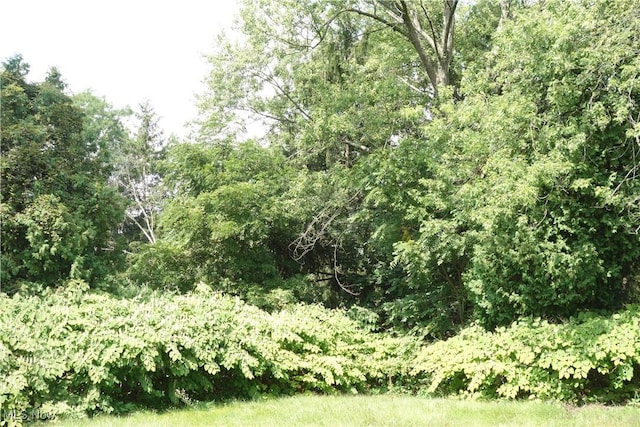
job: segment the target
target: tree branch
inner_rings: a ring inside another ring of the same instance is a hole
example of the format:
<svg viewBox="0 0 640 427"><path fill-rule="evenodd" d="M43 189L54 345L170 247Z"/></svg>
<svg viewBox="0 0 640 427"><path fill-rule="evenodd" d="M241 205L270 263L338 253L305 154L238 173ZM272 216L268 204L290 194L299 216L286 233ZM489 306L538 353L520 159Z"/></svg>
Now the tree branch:
<svg viewBox="0 0 640 427"><path fill-rule="evenodd" d="M349 294L353 296L357 296L360 294L356 292L354 292L349 289L344 285L343 285L338 276L337 254L338 243L337 245L334 245L334 255L333 259L334 271L334 275L336 283L340 286L340 288Z"/></svg>
<svg viewBox="0 0 640 427"><path fill-rule="evenodd" d="M413 21L409 15L408 7L404 1L400 1L404 8L403 15L404 22L408 33L408 38L414 47L426 71L430 81L434 89L434 96L438 97L438 79L436 69L433 62L426 53L420 41L420 37L417 31Z"/></svg>
<svg viewBox="0 0 640 427"><path fill-rule="evenodd" d="M393 23L388 21L377 15L364 11L359 10L357 9L350 8L342 10L341 13L351 12L363 16L370 18L384 25L401 34L406 37L408 37L407 33L404 30L402 26L397 23Z"/></svg>

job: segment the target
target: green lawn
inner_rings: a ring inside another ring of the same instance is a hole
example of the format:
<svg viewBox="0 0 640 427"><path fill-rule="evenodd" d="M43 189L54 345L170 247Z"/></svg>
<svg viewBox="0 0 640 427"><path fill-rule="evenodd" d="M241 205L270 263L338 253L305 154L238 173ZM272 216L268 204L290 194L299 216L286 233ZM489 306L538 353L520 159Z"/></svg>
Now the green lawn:
<svg viewBox="0 0 640 427"><path fill-rule="evenodd" d="M279 426L490 426L640 426L640 407L614 407L592 406L573 408L554 403L532 402L486 402L420 398L404 396L383 395L379 396L302 396L253 402L239 402L227 404L203 404L195 407L158 414L151 412L140 412L124 417L101 416L88 420L58 420L40 425L61 427L68 426L108 427L117 426Z"/></svg>

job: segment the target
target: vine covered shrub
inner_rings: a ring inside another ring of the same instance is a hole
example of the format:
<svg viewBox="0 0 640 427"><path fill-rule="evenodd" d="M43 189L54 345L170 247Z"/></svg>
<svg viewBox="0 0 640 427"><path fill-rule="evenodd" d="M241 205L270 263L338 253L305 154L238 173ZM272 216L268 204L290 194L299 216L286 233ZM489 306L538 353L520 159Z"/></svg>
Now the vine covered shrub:
<svg viewBox="0 0 640 427"><path fill-rule="evenodd" d="M142 298L120 299L104 294L89 293L85 282L73 281L64 289L41 296L0 296L0 403L1 410L21 414L36 410L47 415L123 412L139 407L159 408L197 400L219 400L231 398L250 398L265 394L277 395L308 391L323 392L356 392L386 385L387 381L407 376L403 370L412 347L410 341L387 337L383 338L362 329L342 312L327 310L317 306L294 306L287 310L270 314L234 298L215 293L202 284L195 293L180 296L155 294Z"/></svg>
<svg viewBox="0 0 640 427"><path fill-rule="evenodd" d="M552 324L540 319L519 320L507 328L499 328L492 333L475 326L469 327L453 338L424 347L418 356L412 373L427 383L427 391L437 394L455 394L492 398L530 398L553 399L576 403L600 402L609 403L622 402L634 398L640 386L640 308L629 307L625 311L606 317L590 314L582 314L564 324Z"/></svg>

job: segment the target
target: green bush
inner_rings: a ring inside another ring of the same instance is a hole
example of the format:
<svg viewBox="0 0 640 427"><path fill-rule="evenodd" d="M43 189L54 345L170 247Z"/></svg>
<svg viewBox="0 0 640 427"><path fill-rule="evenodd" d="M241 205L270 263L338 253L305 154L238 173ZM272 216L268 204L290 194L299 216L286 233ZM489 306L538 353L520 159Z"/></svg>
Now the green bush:
<svg viewBox="0 0 640 427"><path fill-rule="evenodd" d="M124 412L137 407L159 408L197 400L217 400L309 392L357 392L387 385L407 376L404 359L412 352L411 342L395 338L383 338L361 328L343 312L327 310L318 306L295 305L286 310L270 314L234 298L214 293L205 285L199 285L194 293L179 296L154 294L132 299L120 299L106 294L90 293L83 281L71 281L64 290L47 291L44 296L0 296L0 400L2 411L15 411L19 414L36 409L49 415Z"/></svg>
<svg viewBox="0 0 640 427"><path fill-rule="evenodd" d="M424 381L429 392L439 394L458 394L492 398L531 398L554 399L575 403L597 402L612 403L621 402L634 398L640 386L640 308L630 307L625 311L606 317L590 314L583 314L563 324L552 324L540 319L519 320L507 328L499 328L494 332L488 332L477 326L469 327L453 338L435 343L424 348L418 356L412 374Z"/></svg>

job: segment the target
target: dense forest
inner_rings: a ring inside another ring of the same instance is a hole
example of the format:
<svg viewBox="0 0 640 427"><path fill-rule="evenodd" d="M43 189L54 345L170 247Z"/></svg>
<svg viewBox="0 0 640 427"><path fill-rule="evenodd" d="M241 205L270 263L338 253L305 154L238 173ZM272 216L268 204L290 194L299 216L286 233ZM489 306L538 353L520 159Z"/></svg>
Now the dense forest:
<svg viewBox="0 0 640 427"><path fill-rule="evenodd" d="M0 370L10 381L0 385L0 406L11 409L42 407L53 413L126 411L137 406L179 405L187 400L289 393L376 390L518 398L531 396L575 401L628 402L640 388L640 254L640 41L639 0L250 0L246 0L233 35L220 35L208 60L207 90L200 95L189 138L166 137L152 105L143 101L136 110L118 108L90 92L71 94L55 67L41 83L28 80L29 64L20 56L6 59L2 66Z"/></svg>

